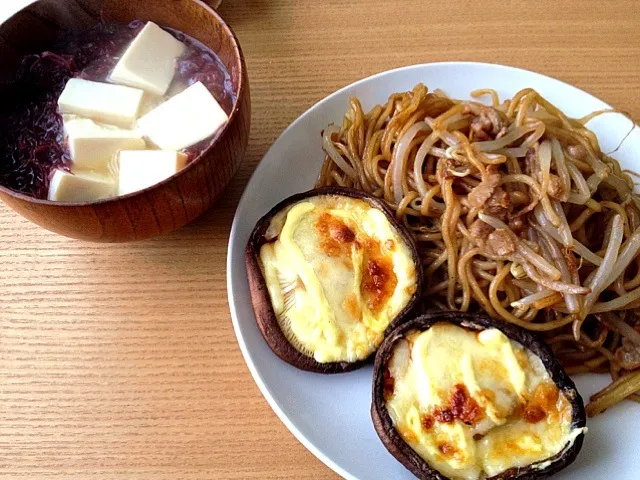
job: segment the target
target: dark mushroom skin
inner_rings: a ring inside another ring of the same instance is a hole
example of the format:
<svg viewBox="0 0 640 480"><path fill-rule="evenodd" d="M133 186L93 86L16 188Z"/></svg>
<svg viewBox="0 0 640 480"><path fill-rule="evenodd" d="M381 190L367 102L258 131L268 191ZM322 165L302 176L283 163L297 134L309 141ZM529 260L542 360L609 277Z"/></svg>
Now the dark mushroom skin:
<svg viewBox="0 0 640 480"><path fill-rule="evenodd" d="M573 382L553 354L551 350L538 335L508 323L494 320L483 314L472 314L457 312L430 312L408 320L400 325L384 339L375 357L374 368L371 414L375 430L388 451L420 480L449 480L447 477L432 467L407 444L397 431L387 410L384 395L384 371L394 351L395 343L412 330L423 331L440 322L447 322L471 330L497 329L510 339L519 343L539 357L554 383L565 396L572 408L572 419L571 428L583 428L587 422L583 401ZM573 463L583 445L584 433L580 433L575 439L572 445L554 456L526 467L511 468L486 480L537 480L549 477ZM549 462L548 466L536 469L535 465Z"/></svg>
<svg viewBox="0 0 640 480"><path fill-rule="evenodd" d="M416 269L416 291L406 306L402 309L385 330L385 335L399 325L421 296L423 278L421 264L414 238L408 230L396 220L393 213L383 200L364 193L347 188L335 187L323 187L294 195L280 202L258 221L250 236L245 253L245 260L252 305L258 326L267 344L276 355L286 362L302 370L326 374L347 372L361 367L373 358L375 351L368 358L354 362L331 362L321 363L297 350L285 336L280 327L270 299L266 282L259 264L259 250L267 241L265 235L272 219L277 213L303 200L318 196L341 196L362 200L383 213L404 241L411 252Z"/></svg>

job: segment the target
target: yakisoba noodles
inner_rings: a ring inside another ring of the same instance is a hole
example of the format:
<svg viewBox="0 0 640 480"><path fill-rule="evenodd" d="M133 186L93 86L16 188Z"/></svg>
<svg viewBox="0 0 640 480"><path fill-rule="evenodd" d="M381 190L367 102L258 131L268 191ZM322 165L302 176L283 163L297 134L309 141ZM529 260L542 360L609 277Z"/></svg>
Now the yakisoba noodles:
<svg viewBox="0 0 640 480"><path fill-rule="evenodd" d="M472 92L472 97L489 96L493 105L451 99L439 90L431 93L420 83L411 92L391 94L388 101L365 114L357 98L352 98L341 126L330 125L323 133L323 147L327 155L317 186L340 185L362 190L384 198L417 238L425 272L425 295L432 306L468 312L479 307L494 317L542 333L569 373L606 372L612 376L612 384L592 397L587 411L593 416L626 397L639 402L640 378L640 329L635 312L640 308L640 197L633 193L633 181L614 159L601 152L596 136L584 125L601 111L580 119L569 118L533 89L520 90L514 97L501 103L495 91L489 89Z"/></svg>

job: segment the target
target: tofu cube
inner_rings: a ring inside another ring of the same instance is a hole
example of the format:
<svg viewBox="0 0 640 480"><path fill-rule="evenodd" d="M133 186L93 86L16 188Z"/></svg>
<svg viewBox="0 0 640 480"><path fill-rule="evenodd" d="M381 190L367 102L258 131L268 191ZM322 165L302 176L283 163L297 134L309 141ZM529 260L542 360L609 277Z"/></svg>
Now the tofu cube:
<svg viewBox="0 0 640 480"><path fill-rule="evenodd" d="M119 175L118 195L123 195L144 189L160 182L171 176L181 169L186 165L188 159L187 155L174 151L148 150L135 150L131 151L120 151L118 165Z"/></svg>
<svg viewBox="0 0 640 480"><path fill-rule="evenodd" d="M172 151L181 150L191 146L212 135L223 125L227 122L228 116L202 82L197 82L169 99L138 120L138 127L145 136L162 150Z"/></svg>
<svg viewBox="0 0 640 480"><path fill-rule="evenodd" d="M64 124L65 130L68 136L68 144L71 157L74 163L73 170L89 170L106 174L112 159L120 150L141 150L146 148L146 143L142 137L141 133L134 130L127 130L111 126L98 124L89 119L72 117L74 118L64 117Z"/></svg>
<svg viewBox="0 0 640 480"><path fill-rule="evenodd" d="M58 100L58 106L61 114L71 114L83 117L87 117L99 122L129 128L135 125L144 91L142 90L125 86L91 81L77 78L70 78Z"/></svg>
<svg viewBox="0 0 640 480"><path fill-rule="evenodd" d="M115 181L110 178L87 173L75 174L60 170L56 170L51 180L48 195L48 199L53 201L74 202L88 202L115 196L117 192L117 186Z"/></svg>
<svg viewBox="0 0 640 480"><path fill-rule="evenodd" d="M165 94L174 76L176 59L185 52L185 45L153 22L148 22L131 43L112 71L109 80L116 83L133 87L139 88L153 95L161 96Z"/></svg>

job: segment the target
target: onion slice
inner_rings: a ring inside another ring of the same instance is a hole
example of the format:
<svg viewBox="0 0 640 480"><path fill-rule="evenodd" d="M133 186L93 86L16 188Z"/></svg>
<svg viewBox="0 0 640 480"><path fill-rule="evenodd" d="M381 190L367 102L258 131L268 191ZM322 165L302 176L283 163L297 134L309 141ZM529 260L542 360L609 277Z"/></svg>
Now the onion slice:
<svg viewBox="0 0 640 480"><path fill-rule="evenodd" d="M571 187L571 177L568 170L564 154L560 143L558 139L554 137L551 141L552 152L557 172L562 184L563 191L561 201L567 201Z"/></svg>
<svg viewBox="0 0 640 480"><path fill-rule="evenodd" d="M510 230L507 224L506 224L499 219L495 217L479 212L478 214L478 218L487 224L496 229L503 229Z"/></svg>
<svg viewBox="0 0 640 480"><path fill-rule="evenodd" d="M541 180L541 185L543 185L542 191L546 193L547 187L548 187L552 154L551 149L551 144L547 139L540 144L538 154L540 168Z"/></svg>
<svg viewBox="0 0 640 480"><path fill-rule="evenodd" d="M559 234L557 229L551 225L551 224L544 214L543 210L537 206L534 212L536 218L539 224L546 233L559 242L562 243L562 239ZM597 266L601 264L603 259L594 253L581 243L574 239L572 249L584 259Z"/></svg>
<svg viewBox="0 0 640 480"><path fill-rule="evenodd" d="M617 278L621 276L626 269L634 259L637 253L640 249L640 228L637 228L627 242L624 245L620 254L607 278L606 283L609 284L613 283Z"/></svg>
<svg viewBox="0 0 640 480"><path fill-rule="evenodd" d="M558 244L554 239L540 228L537 226L537 230L542 240L541 246L549 252L550 256L554 258L556 264L559 268L562 275L562 280L567 283L579 283L579 276L576 282L572 275L562 252ZM580 309L580 303L578 298L575 294L565 293L564 297L568 312L571 313L578 313Z"/></svg>
<svg viewBox="0 0 640 480"><path fill-rule="evenodd" d="M618 258L620 246L622 242L623 230L623 224L622 217L616 213L611 224L611 233L603 261L596 271L592 279L587 285L592 291L585 297L582 314L582 319L586 316L602 291L608 286L607 281L614 266Z"/></svg>
<svg viewBox="0 0 640 480"><path fill-rule="evenodd" d="M488 152L507 147L509 145L526 134L536 130L538 124L534 124L515 128L504 136L496 140L471 143L473 147L482 152Z"/></svg>
<svg viewBox="0 0 640 480"><path fill-rule="evenodd" d="M573 181L576 185L578 189L578 193L570 192L568 201L572 203L578 204L582 204L586 203L589 199L591 195L589 187L584 177L575 164L569 162L566 166L568 170L570 176Z"/></svg>
<svg viewBox="0 0 640 480"><path fill-rule="evenodd" d="M432 147L438 139L437 133L436 135L433 131L430 136L425 139L417 151L414 163L414 178L416 182L416 185L421 196L424 197L427 193L428 188L423 175L423 171L422 171L425 158L429 153Z"/></svg>
<svg viewBox="0 0 640 480"><path fill-rule="evenodd" d="M552 206L559 220L558 231L563 245L569 248L573 248L574 244L573 236L565 214L560 202L554 200L552 202Z"/></svg>
<svg viewBox="0 0 640 480"><path fill-rule="evenodd" d="M334 125L330 125L323 131L323 148L327 154L340 169L342 170L354 181L358 181L358 176L354 168L350 165L345 160L336 149L331 138L334 133L340 133L340 128Z"/></svg>
<svg viewBox="0 0 640 480"><path fill-rule="evenodd" d="M567 293L579 295L589 294L590 290L589 288L569 283L558 281L554 281L540 275L532 265L522 261L522 265L528 275L533 281L546 288L562 293Z"/></svg>
<svg viewBox="0 0 640 480"><path fill-rule="evenodd" d="M394 199L396 203L400 203L404 197L404 193L402 185L402 181L405 170L405 165L409 152L410 144L418 133L423 130L432 130L425 122L418 122L410 127L395 146L390 168L392 169L392 180Z"/></svg>
<svg viewBox="0 0 640 480"><path fill-rule="evenodd" d="M547 289L542 290L522 298L519 300L512 302L510 305L515 308L524 308L535 303L536 301L552 296L556 294L553 290Z"/></svg>

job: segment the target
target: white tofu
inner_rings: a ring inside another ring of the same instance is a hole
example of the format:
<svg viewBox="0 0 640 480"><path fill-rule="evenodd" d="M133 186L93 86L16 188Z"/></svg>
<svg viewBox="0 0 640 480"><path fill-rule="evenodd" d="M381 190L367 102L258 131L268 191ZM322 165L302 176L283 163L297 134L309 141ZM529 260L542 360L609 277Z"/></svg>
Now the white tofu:
<svg viewBox="0 0 640 480"><path fill-rule="evenodd" d="M153 22L148 22L131 43L112 71L109 80L116 83L142 89L154 95L160 96L165 94L174 76L176 60L185 50L185 45Z"/></svg>
<svg viewBox="0 0 640 480"><path fill-rule="evenodd" d="M186 165L188 159L187 155L174 151L146 150L136 150L132 151L121 151L119 154L119 176L118 195L123 195L144 189L158 183L174 174Z"/></svg>
<svg viewBox="0 0 640 480"><path fill-rule="evenodd" d="M75 174L60 170L56 170L51 180L48 195L48 199L53 201L76 202L85 202L99 200L117 195L117 186L115 180L105 177L86 173L80 174Z"/></svg>
<svg viewBox="0 0 640 480"><path fill-rule="evenodd" d="M58 106L61 114L72 114L82 117L87 117L102 123L111 124L127 128L132 127L135 123L143 96L143 90L120 85L90 81L72 77L67 83L58 100Z"/></svg>
<svg viewBox="0 0 640 480"><path fill-rule="evenodd" d="M227 115L209 91L201 82L197 82L171 98L138 120L138 127L145 136L162 150L174 151L183 149L195 144L215 133L228 119Z"/></svg>
<svg viewBox="0 0 640 480"><path fill-rule="evenodd" d="M121 150L141 150L146 148L146 143L142 137L141 133L134 130L127 130L111 126L98 124L89 119L81 118L64 118L64 125L68 138L68 144L71 157L74 163L73 169L90 170L102 173L108 173L109 164L114 156Z"/></svg>

